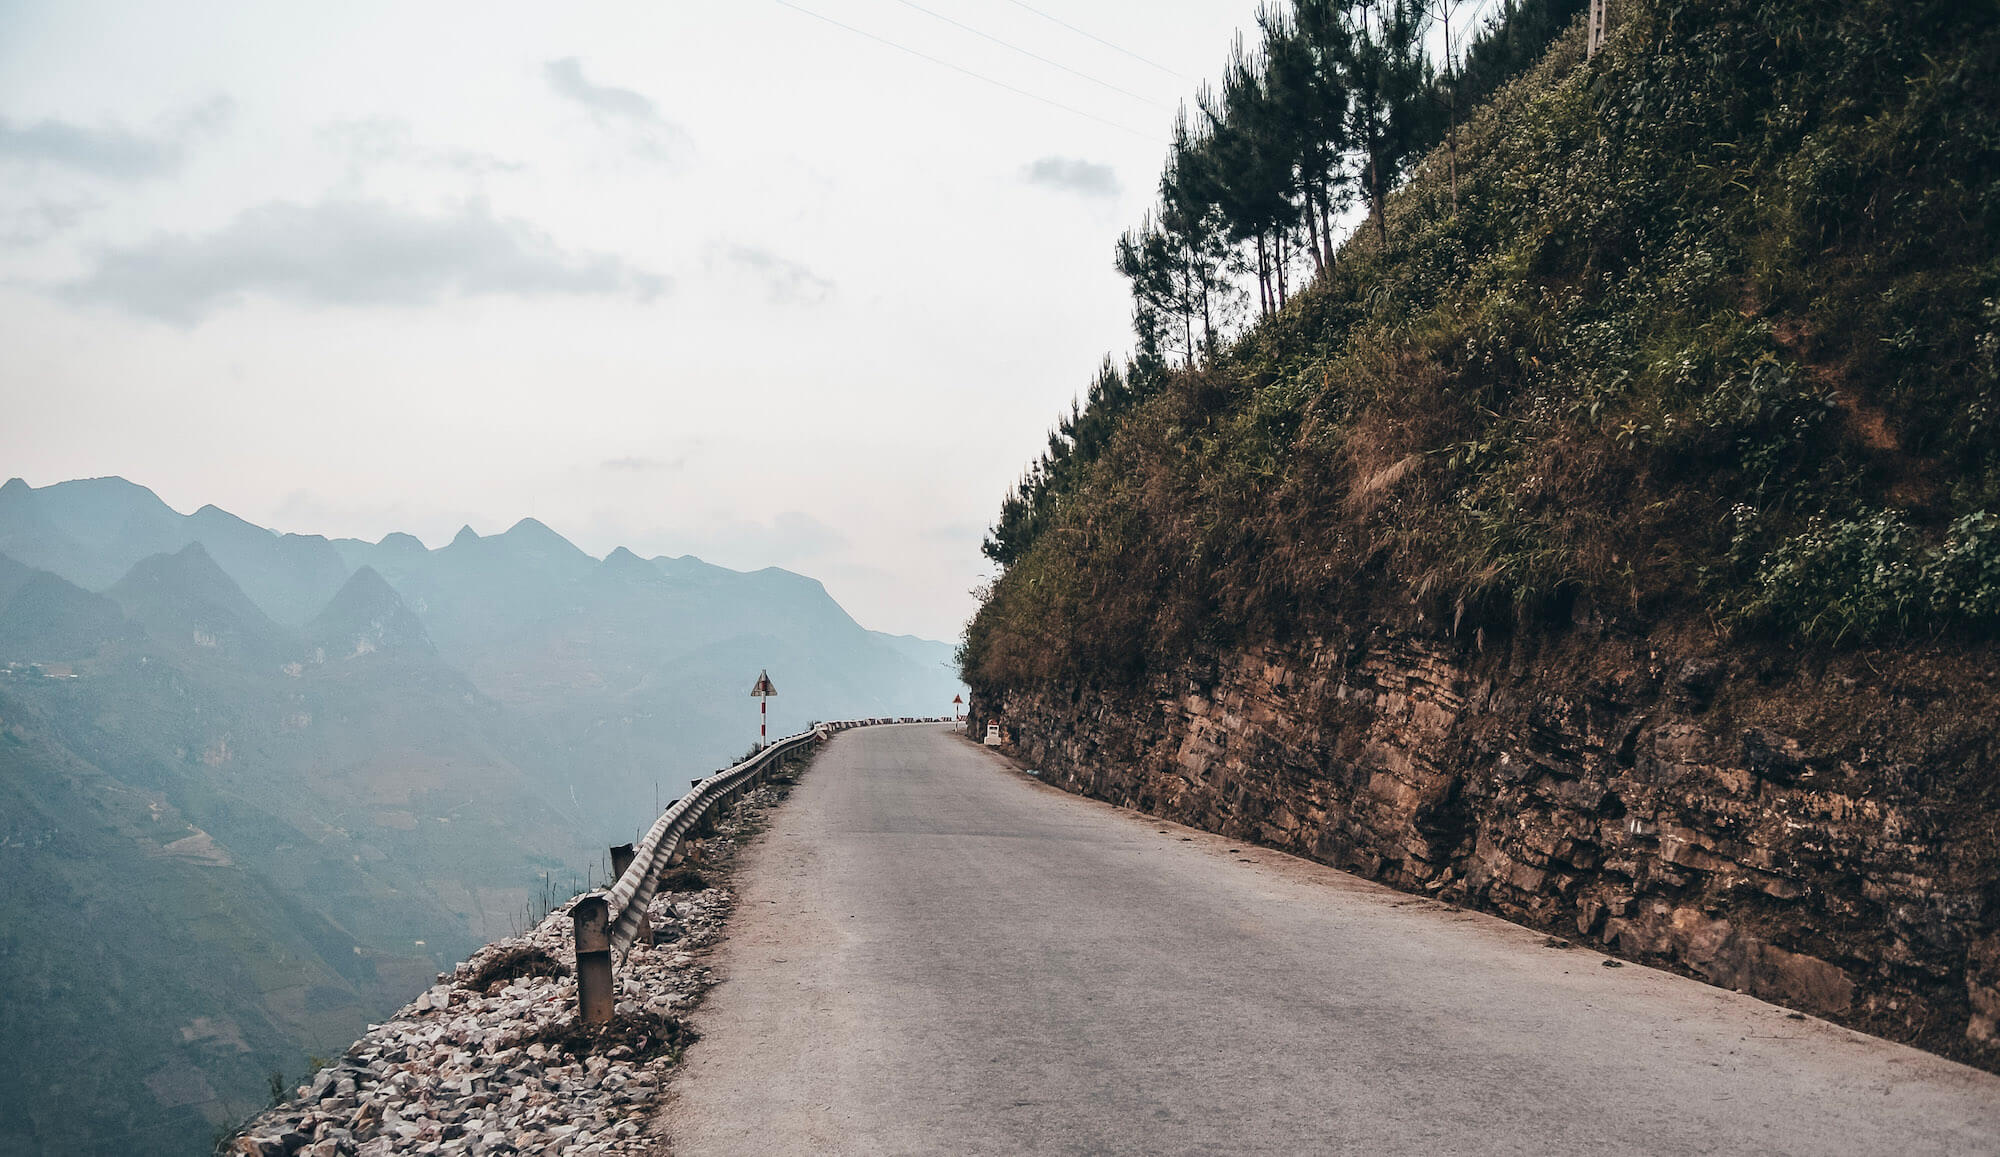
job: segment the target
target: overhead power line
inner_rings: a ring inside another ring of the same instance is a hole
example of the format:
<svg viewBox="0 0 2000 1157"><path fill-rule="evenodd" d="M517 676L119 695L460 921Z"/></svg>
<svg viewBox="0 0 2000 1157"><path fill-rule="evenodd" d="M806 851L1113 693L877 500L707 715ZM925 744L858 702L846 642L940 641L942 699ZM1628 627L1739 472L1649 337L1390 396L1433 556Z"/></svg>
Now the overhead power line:
<svg viewBox="0 0 2000 1157"><path fill-rule="evenodd" d="M1034 101L1150 141L1157 141L1159 137L1073 107L963 67L951 62L858 28L786 0L772 0L778 5L842 29L850 33Z"/></svg>
<svg viewBox="0 0 2000 1157"><path fill-rule="evenodd" d="M1159 109L1166 109L1169 107L1143 95L1110 83L992 35L972 26L909 0L897 0L903 5L993 43L1099 86Z"/></svg>
<svg viewBox="0 0 2000 1157"><path fill-rule="evenodd" d="M1194 79L1080 28L1019 0L1006 0L1015 6L1030 12L1077 34L1176 78L1186 81Z"/></svg>

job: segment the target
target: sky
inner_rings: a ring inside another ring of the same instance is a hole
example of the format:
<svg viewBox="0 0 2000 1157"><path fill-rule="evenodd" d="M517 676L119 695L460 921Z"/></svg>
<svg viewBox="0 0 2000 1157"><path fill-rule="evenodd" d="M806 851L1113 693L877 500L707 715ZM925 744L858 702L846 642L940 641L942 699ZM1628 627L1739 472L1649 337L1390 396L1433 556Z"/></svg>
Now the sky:
<svg viewBox="0 0 2000 1157"><path fill-rule="evenodd" d="M0 2L0 473L37 484L115 473L144 484L184 513L209 502L277 530L371 539L402 530L438 547L464 525L491 534L533 515L592 553L691 554L738 569L778 565L817 577L868 628L955 640L991 570L977 549L1001 499L1105 355L1130 348L1128 301L1111 249L1151 202L1175 105L1220 68L1233 33L1252 26L1256 0L654 0L650 4Z"/></svg>

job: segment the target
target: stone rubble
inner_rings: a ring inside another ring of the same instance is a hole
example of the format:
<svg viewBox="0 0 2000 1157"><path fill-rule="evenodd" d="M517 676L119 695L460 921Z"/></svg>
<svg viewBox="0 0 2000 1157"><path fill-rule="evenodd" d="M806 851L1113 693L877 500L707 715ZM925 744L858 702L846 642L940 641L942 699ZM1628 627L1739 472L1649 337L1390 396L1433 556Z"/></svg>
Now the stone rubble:
<svg viewBox="0 0 2000 1157"><path fill-rule="evenodd" d="M620 996L609 1032L593 1035L578 1030L570 900L523 935L494 941L446 974L386 1023L373 1027L338 1060L317 1072L292 1100L255 1117L218 1150L233 1157L369 1157L444 1154L468 1155L645 1153L655 1149L645 1130L688 1034L679 1021L714 982L700 951L718 938L735 898L725 887L711 886L698 892L660 893L649 906L656 944L637 943L615 966ZM715 834L696 842L704 874L712 874L782 794L768 785L746 794L716 825ZM478 983L522 959L559 963L562 975L524 975Z"/></svg>

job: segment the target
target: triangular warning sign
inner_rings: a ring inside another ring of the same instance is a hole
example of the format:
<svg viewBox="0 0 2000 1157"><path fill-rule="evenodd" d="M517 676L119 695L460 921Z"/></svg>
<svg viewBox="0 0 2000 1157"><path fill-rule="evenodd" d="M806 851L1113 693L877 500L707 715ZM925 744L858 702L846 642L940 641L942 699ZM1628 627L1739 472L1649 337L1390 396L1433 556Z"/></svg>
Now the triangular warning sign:
<svg viewBox="0 0 2000 1157"><path fill-rule="evenodd" d="M767 672L760 671L760 675L750 693L751 697L771 697L777 694L776 688L770 679Z"/></svg>

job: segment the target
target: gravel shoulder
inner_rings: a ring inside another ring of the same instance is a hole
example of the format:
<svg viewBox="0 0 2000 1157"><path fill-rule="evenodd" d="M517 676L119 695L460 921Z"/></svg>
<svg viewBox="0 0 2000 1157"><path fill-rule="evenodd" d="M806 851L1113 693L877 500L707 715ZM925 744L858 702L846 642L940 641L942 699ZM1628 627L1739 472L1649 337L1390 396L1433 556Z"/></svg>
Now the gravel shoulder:
<svg viewBox="0 0 2000 1157"><path fill-rule="evenodd" d="M274 1157L386 1157L404 1154L490 1156L650 1153L655 1145L645 1129L692 1036L683 1019L714 983L705 958L737 904L728 882L737 853L791 788L783 779L747 794L691 849L689 868L653 899L649 911L657 942L636 944L616 966L619 994L614 1021L605 1032L582 1029L577 1023L570 903L565 901L525 934L491 942L297 1089L288 1101L256 1117L218 1149L224 1153Z"/></svg>

